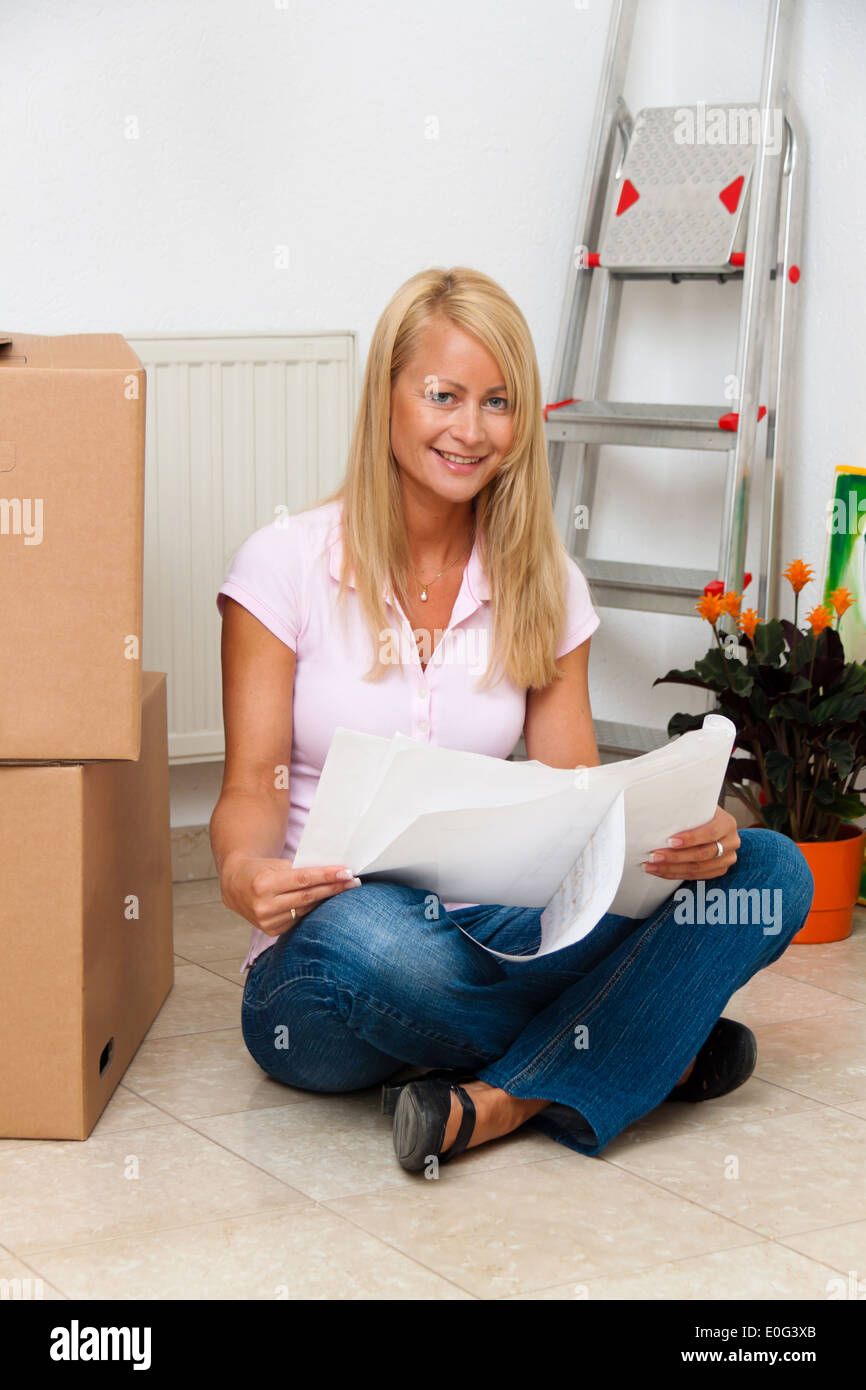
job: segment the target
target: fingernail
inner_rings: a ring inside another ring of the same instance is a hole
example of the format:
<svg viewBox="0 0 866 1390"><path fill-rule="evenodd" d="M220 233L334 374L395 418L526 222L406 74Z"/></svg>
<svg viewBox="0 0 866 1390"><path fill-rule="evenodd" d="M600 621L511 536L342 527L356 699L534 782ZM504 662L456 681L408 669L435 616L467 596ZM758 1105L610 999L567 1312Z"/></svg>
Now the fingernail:
<svg viewBox="0 0 866 1390"><path fill-rule="evenodd" d="M652 852L648 857L649 862L656 863L664 860L665 858L664 854L660 852Z"/></svg>
<svg viewBox="0 0 866 1390"><path fill-rule="evenodd" d="M645 872L652 874L656 872L655 868L650 864L648 862L644 862L642 866Z"/></svg>
<svg viewBox="0 0 866 1390"><path fill-rule="evenodd" d="M683 842L681 837L676 836L670 837L665 842L668 847L680 847Z"/></svg>
<svg viewBox="0 0 866 1390"><path fill-rule="evenodd" d="M361 879L358 877L353 877L350 886L361 886Z"/></svg>
<svg viewBox="0 0 866 1390"><path fill-rule="evenodd" d="M341 869L336 872L335 878L343 880L352 879L353 875L352 871L347 869Z"/></svg>

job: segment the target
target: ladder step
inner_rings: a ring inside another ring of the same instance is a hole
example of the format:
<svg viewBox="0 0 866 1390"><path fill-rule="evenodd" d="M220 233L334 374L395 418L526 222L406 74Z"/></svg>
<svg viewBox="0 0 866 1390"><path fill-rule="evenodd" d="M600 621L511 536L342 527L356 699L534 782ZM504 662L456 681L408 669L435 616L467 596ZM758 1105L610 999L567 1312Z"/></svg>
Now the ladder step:
<svg viewBox="0 0 866 1390"><path fill-rule="evenodd" d="M591 401L584 400L547 408L546 437L549 441L583 442L593 444L626 444L655 447L726 451L732 448L731 431L720 428L719 421L726 416L725 407L693 405Z"/></svg>
<svg viewBox="0 0 866 1390"><path fill-rule="evenodd" d="M620 757L638 756L666 745L669 741L666 730L603 720L594 720L594 726L597 745L600 753L616 754Z"/></svg>
<svg viewBox="0 0 866 1390"><path fill-rule="evenodd" d="M706 585L717 577L712 571L606 560L582 556L577 562L592 588L593 599L601 606L695 616L695 606Z"/></svg>

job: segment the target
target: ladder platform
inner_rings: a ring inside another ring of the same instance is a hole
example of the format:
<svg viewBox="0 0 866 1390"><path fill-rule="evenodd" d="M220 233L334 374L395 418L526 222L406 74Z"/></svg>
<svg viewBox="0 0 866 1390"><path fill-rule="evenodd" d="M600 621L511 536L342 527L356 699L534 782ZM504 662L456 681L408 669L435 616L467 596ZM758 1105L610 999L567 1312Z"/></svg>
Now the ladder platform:
<svg viewBox="0 0 866 1390"><path fill-rule="evenodd" d="M583 400L547 408L546 437L549 441L580 442L592 444L618 444L669 448L726 451L732 448L731 433L719 424L726 416L725 407L685 404L637 403Z"/></svg>
<svg viewBox="0 0 866 1390"><path fill-rule="evenodd" d="M683 281L713 281L724 284L733 281L741 281L744 277L742 268L736 268L729 264L716 267L709 266L698 269L692 267L672 268L643 268L631 270L609 270L612 278L627 281L640 281L644 280L669 281L675 285Z"/></svg>
<svg viewBox="0 0 866 1390"><path fill-rule="evenodd" d="M621 757L638 756L666 745L669 741L666 730L611 721L595 720L594 727L599 753L615 754Z"/></svg>
<svg viewBox="0 0 866 1390"><path fill-rule="evenodd" d="M591 586L593 598L600 606L696 616L696 603L703 593L705 586L718 576L707 570L634 563L581 557L579 562L582 572Z"/></svg>

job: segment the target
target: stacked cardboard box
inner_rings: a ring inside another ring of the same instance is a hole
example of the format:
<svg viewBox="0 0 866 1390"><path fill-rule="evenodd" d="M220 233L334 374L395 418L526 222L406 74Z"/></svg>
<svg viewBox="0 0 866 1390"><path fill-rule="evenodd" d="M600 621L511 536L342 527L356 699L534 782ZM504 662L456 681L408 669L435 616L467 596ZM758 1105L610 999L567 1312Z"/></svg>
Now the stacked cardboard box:
<svg viewBox="0 0 866 1390"><path fill-rule="evenodd" d="M166 675L141 670L142 569L144 494L145 371L138 357L120 335L92 334L49 337L0 333L0 1137L87 1138L173 984L172 917Z"/></svg>

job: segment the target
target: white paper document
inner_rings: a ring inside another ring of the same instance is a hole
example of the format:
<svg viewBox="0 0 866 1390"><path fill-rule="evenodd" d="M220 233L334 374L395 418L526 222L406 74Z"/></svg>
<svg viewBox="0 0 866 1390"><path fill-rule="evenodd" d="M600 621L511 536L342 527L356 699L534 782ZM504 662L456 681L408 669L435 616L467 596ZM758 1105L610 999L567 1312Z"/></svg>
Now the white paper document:
<svg viewBox="0 0 866 1390"><path fill-rule="evenodd" d="M293 863L297 868L342 863L364 879L391 879L435 894L442 900L542 908L541 943L533 955L511 956L486 948L503 959L532 959L570 945L588 933L607 911L644 919L674 892L681 880L655 879L640 868L650 851L663 846L667 836L707 823L715 813L735 735L734 724L722 715L709 714L701 727L644 756L590 768L556 769L536 761L517 762L420 743L400 733L389 739L336 728Z"/></svg>

